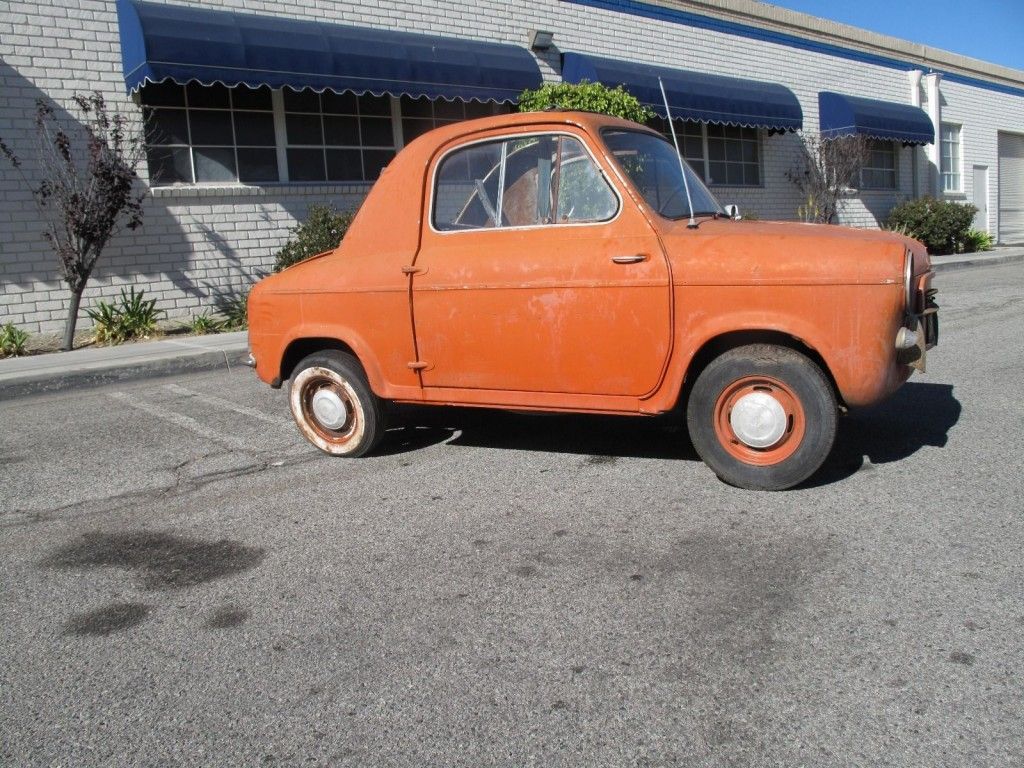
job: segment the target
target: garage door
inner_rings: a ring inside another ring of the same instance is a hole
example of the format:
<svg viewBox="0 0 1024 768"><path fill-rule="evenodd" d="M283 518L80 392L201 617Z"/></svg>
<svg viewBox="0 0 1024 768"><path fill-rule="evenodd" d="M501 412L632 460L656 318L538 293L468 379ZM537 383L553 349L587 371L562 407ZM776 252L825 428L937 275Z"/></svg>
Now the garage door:
<svg viewBox="0 0 1024 768"><path fill-rule="evenodd" d="M1024 135L1000 133L998 141L999 163L998 169L999 179L999 242L1017 244L1024 243Z"/></svg>

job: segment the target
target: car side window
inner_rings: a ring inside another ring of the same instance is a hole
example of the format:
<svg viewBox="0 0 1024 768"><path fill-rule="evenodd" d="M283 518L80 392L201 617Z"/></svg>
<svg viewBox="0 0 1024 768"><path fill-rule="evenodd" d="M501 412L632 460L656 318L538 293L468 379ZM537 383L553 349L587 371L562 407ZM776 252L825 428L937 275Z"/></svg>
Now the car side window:
<svg viewBox="0 0 1024 768"><path fill-rule="evenodd" d="M452 152L443 159L437 173L434 193L433 224L439 231L449 231L565 224L604 221L615 216L618 200L597 166L578 139L561 135L537 135L518 137L474 144Z"/></svg>
<svg viewBox="0 0 1024 768"><path fill-rule="evenodd" d="M577 139L563 138L562 143L557 181L557 210L559 223L573 223L608 220L616 214L618 201L593 160Z"/></svg>

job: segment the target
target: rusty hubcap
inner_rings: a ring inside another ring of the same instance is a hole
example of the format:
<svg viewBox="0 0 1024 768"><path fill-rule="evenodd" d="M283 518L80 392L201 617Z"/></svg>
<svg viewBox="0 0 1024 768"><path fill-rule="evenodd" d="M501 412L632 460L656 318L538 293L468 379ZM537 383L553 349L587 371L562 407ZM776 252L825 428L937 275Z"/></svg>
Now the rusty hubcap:
<svg viewBox="0 0 1024 768"><path fill-rule="evenodd" d="M312 367L299 373L293 386L292 406L298 425L308 439L322 449L331 453L342 455L355 448L363 434L362 410L357 395L348 382L335 371L322 367Z"/></svg>

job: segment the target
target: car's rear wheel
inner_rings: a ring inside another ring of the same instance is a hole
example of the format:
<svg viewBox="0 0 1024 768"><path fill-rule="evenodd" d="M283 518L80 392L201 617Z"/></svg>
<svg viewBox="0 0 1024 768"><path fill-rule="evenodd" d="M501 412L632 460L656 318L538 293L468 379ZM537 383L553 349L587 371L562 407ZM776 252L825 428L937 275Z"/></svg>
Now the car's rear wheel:
<svg viewBox="0 0 1024 768"><path fill-rule="evenodd" d="M687 408L687 420L692 442L702 459L721 478L732 485L753 490L782 490L798 484L812 475L826 459L834 443L837 423L837 404L832 386L818 365L803 354L789 348L766 344L756 344L729 350L714 360L700 373L691 391Z"/></svg>
<svg viewBox="0 0 1024 768"><path fill-rule="evenodd" d="M371 451L378 443L384 432L380 401L371 390L361 366L356 358L338 350L327 350L308 355L296 367L290 381L289 400L292 414L302 434L313 444L326 453L336 456L359 457Z"/></svg>

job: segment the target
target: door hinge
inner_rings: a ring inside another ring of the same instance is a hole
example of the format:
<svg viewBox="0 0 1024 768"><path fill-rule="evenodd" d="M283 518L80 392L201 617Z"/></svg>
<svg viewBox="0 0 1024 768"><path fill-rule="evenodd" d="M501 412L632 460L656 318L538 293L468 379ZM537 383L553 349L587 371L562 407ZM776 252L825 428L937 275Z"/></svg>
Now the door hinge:
<svg viewBox="0 0 1024 768"><path fill-rule="evenodd" d="M426 268L418 266L411 265L401 267L403 274L410 275L422 274L426 272Z"/></svg>
<svg viewBox="0 0 1024 768"><path fill-rule="evenodd" d="M408 362L407 367L415 371L421 371L426 369L429 367L429 363L421 361Z"/></svg>

